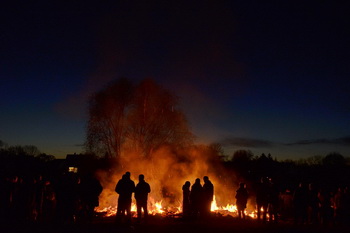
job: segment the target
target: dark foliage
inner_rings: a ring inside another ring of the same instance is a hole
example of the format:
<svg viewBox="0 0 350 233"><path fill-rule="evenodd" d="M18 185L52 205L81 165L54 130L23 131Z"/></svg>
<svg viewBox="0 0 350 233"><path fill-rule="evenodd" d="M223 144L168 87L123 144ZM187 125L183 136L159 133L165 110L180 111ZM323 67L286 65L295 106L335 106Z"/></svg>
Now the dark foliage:
<svg viewBox="0 0 350 233"><path fill-rule="evenodd" d="M279 184L280 191L291 190L297 187L300 182L310 183L314 183L323 188L330 190L335 190L339 187L345 187L350 185L349 176L350 178L350 167L347 161L347 159L338 153L331 153L324 157L312 157L301 160L292 160L278 161L270 155L255 156L249 151L240 150L235 152L232 159L224 161L225 167L228 169L234 170L241 179L255 183L259 181L261 177L268 177L274 180L274 182Z"/></svg>

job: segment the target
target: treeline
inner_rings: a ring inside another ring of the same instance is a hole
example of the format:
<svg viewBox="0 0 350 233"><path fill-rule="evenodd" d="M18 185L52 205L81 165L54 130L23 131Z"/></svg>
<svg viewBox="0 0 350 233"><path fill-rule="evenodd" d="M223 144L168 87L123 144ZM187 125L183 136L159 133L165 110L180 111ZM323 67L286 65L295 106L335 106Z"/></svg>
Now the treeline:
<svg viewBox="0 0 350 233"><path fill-rule="evenodd" d="M248 182L258 182L261 177L268 177L274 180L279 186L281 191L290 190L294 190L301 182L307 184L313 183L319 187L330 191L335 190L339 187L349 187L350 183L350 159L338 153L331 153L325 156L315 156L304 159L292 160L285 160L279 161L270 155L261 154L260 156L256 156L251 152L247 150L239 150L234 153L232 157L224 157L223 162L228 169L234 170L239 178Z"/></svg>
<svg viewBox="0 0 350 233"><path fill-rule="evenodd" d="M15 175L24 176L33 176L49 172L50 169L47 165L56 159L53 155L49 155L41 152L37 147L33 145L29 145L21 146L20 145L14 146L9 146L1 140L0 143L0 175L6 177Z"/></svg>
<svg viewBox="0 0 350 233"><path fill-rule="evenodd" d="M331 153L325 156L315 156L303 159L293 160L278 160L270 155L262 154L258 157L248 150L239 150L234 152L232 156L226 156L215 147L212 151L214 157L220 157L221 162L226 169L235 173L238 180L244 181L248 183L255 183L259 181L261 177L268 177L273 179L275 183L279 184L281 191L289 189L294 190L300 182L309 183L314 183L326 189L333 190L342 187L350 186L350 159L338 153ZM58 175L66 169L62 164L62 160L58 161L54 156L41 153L36 146L8 146L0 140L0 174L2 177L17 176L28 176L45 175L49 177L54 177ZM79 159L80 172L87 173L91 173L98 169L107 170L115 166L115 160L108 157L97 157L92 154L81 154L77 155Z"/></svg>
<svg viewBox="0 0 350 233"><path fill-rule="evenodd" d="M82 175L92 174L98 169L108 169L112 166L113 162L111 159L105 158L101 158L89 153L74 154L74 161L67 159L57 159L55 156L41 152L35 145L23 145L10 146L6 143L0 140L0 178L5 179L17 176L18 177L28 179L35 178L39 176L43 176L47 179L52 180L56 179L68 171L69 166L79 167L79 174Z"/></svg>

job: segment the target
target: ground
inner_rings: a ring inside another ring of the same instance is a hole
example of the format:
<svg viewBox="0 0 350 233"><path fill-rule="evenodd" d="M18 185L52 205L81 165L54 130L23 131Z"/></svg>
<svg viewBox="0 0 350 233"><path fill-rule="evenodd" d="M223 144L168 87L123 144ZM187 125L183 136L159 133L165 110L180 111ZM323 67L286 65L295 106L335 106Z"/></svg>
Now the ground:
<svg viewBox="0 0 350 233"><path fill-rule="evenodd" d="M135 219L131 225L120 224L116 224L113 218L99 218L90 223L58 224L20 224L16 223L12 224L7 224L1 227L0 232L7 233L68 233L72 232L81 233L162 233L204 233L208 232L217 233L247 233L251 232L258 233L292 233L296 232L305 233L317 233L315 232L328 233L346 233L350 232L350 226L327 226L313 225L295 226L291 223L287 221L282 221L277 224L266 223L266 224L259 223L255 220L251 219L243 221L230 217L216 216L209 220L203 221L184 221L180 218L168 218L157 216L151 216L147 223L136 224Z"/></svg>

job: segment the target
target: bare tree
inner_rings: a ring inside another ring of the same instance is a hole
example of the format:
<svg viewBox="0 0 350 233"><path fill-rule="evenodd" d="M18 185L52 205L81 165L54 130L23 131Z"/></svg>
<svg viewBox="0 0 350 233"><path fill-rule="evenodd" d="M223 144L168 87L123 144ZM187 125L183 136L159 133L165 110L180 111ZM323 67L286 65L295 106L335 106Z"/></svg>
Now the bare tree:
<svg viewBox="0 0 350 233"><path fill-rule="evenodd" d="M167 90L160 86L150 79L145 79L136 87L133 103L133 107L129 113L128 119L127 132L128 143L125 145L128 147L138 148L146 157L150 156L152 151L164 145L170 145L173 147L178 147L192 143L192 135L189 130L184 114L177 108L178 102L178 98Z"/></svg>
<svg viewBox="0 0 350 233"><path fill-rule="evenodd" d="M165 145L169 145L173 147L179 147L192 142L192 135L188 128L187 122L184 115L177 107L178 103L177 97L150 79L143 80L139 85L133 86L130 81L124 79L120 79L110 85L105 89L93 95L90 101L90 106L87 139L87 144L89 151L104 153L118 157L121 155L123 149L130 150L136 150L146 157L150 156L153 150Z"/></svg>
<svg viewBox="0 0 350 233"><path fill-rule="evenodd" d="M55 160L55 156L51 155L47 155L46 153L42 153L38 155L35 157L41 161L45 162L49 162Z"/></svg>
<svg viewBox="0 0 350 233"><path fill-rule="evenodd" d="M28 145L22 146L19 145L15 146L11 146L7 149L10 154L18 156L29 156L33 157L39 155L41 153L39 149L36 146L32 145Z"/></svg>
<svg viewBox="0 0 350 233"><path fill-rule="evenodd" d="M27 154L29 156L36 156L40 154L41 153L39 149L36 146L32 145L26 145L22 147L24 148L23 149L26 155Z"/></svg>
<svg viewBox="0 0 350 233"><path fill-rule="evenodd" d="M0 149L4 149L8 148L8 144L1 140L0 141Z"/></svg>
<svg viewBox="0 0 350 233"><path fill-rule="evenodd" d="M122 78L112 83L102 90L96 93L90 98L89 109L89 118L87 130L87 143L86 143L88 151L98 154L106 154L109 156L115 155L113 156L119 157L121 153L121 146L125 137L126 121L127 112L131 105L133 89L134 88L131 82L127 79Z"/></svg>

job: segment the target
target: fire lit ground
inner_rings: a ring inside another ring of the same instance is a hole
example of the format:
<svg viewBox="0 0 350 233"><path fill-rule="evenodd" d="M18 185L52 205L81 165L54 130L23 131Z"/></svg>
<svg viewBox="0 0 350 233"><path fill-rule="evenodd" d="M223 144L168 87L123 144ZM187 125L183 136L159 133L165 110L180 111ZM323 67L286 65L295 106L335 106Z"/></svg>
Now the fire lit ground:
<svg viewBox="0 0 350 233"><path fill-rule="evenodd" d="M137 224L134 218L131 225L124 225L116 224L114 216L110 217L100 216L98 214L92 223L56 224L43 225L39 224L20 225L16 224L0 228L0 232L5 233L31 232L40 233L74 233L130 233L202 233L200 232L223 233L229 232L236 233L245 233L249 232L264 233L295 233L293 232L308 233L326 232L333 233L346 233L350 232L349 226L334 226L312 225L295 226L290 222L282 221L277 224L263 224L254 219L249 218L244 221L238 219L230 216L222 216L214 213L211 219L204 221L184 221L183 219L166 216L160 214L150 215L148 223Z"/></svg>
<svg viewBox="0 0 350 233"><path fill-rule="evenodd" d="M157 215L177 218L181 216L182 210L182 206L180 201L178 206L171 206L163 207L162 200L158 202L151 197L149 200L149 215ZM214 195L214 200L211 206L211 211L215 214L225 216L237 217L238 215L237 209L236 205L232 204L228 204L225 206L218 206L216 201L216 197ZM116 214L117 206L111 206L107 207L96 207L95 211L101 215L107 217L115 216ZM251 209L245 211L247 217L255 219L258 217L256 211ZM136 217L136 205L133 201L131 210L134 217Z"/></svg>

